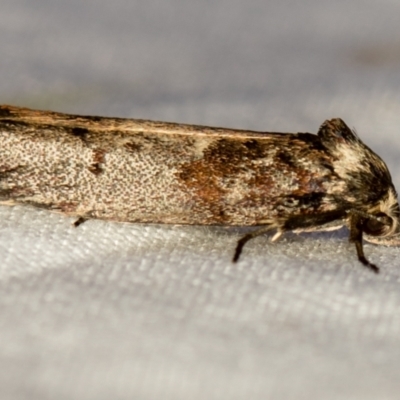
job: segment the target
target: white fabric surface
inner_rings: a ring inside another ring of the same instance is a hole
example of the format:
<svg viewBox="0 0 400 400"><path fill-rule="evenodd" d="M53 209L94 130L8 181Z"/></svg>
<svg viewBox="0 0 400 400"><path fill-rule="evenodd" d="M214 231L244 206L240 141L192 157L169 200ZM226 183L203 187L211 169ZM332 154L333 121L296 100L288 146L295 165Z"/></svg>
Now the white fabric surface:
<svg viewBox="0 0 400 400"><path fill-rule="evenodd" d="M264 236L249 243L239 264L230 263L235 243L243 230L223 228L130 225L91 220L75 230L68 218L40 210L0 207L0 399L150 399L399 399L400 384L400 249L365 245L367 256L381 267L381 275L374 275L357 262L354 248L347 243L347 231L287 237L273 245ZM316 131L325 118L341 117L388 162L395 183L400 187L400 96L400 3L396 1L258 0L185 1L181 0L129 1L97 1L3 0L0 15L0 101L6 103L69 112L143 118L274 131Z"/></svg>

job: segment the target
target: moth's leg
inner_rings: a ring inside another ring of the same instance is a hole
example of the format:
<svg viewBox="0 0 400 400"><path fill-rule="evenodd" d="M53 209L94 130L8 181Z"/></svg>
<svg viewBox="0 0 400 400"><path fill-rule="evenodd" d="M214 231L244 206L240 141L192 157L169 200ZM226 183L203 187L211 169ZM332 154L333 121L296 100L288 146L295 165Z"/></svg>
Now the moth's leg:
<svg viewBox="0 0 400 400"><path fill-rule="evenodd" d="M375 265L369 262L365 256L363 251L362 234L362 225L364 221L362 217L357 213L352 213L350 219L350 234L349 241L355 244L356 249L359 261L365 266L371 269L374 273L379 273L379 268Z"/></svg>
<svg viewBox="0 0 400 400"><path fill-rule="evenodd" d="M361 223L362 225L365 221L373 219L374 220L378 220L379 222L379 218L376 215L367 213L356 209L354 209L350 211L351 216L352 215L356 215L361 219Z"/></svg>
<svg viewBox="0 0 400 400"><path fill-rule="evenodd" d="M81 217L78 218L73 224L74 227L78 227L79 226L88 220L88 219L81 216Z"/></svg>
<svg viewBox="0 0 400 400"><path fill-rule="evenodd" d="M319 214L309 215L300 215L289 218L285 221L275 221L274 223L266 225L246 235L238 241L233 261L236 262L239 258L244 246L248 241L269 231L277 227L277 232L272 239L272 241L276 241L283 232L313 227L317 227L336 220L340 220L344 218L344 213L341 211L334 211Z"/></svg>
<svg viewBox="0 0 400 400"><path fill-rule="evenodd" d="M261 228L247 234L238 241L236 246L235 253L233 258L233 262L237 262L242 252L242 250L245 244L250 240L267 232L271 230L276 227L273 225L266 225Z"/></svg>

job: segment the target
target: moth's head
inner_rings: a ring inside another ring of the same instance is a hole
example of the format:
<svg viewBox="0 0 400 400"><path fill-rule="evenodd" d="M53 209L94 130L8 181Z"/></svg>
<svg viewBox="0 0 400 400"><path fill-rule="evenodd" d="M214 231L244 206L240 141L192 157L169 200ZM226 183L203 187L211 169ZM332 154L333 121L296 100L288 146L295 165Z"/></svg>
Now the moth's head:
<svg viewBox="0 0 400 400"><path fill-rule="evenodd" d="M393 187L388 190L387 196L380 201L377 206L368 213L372 217L366 220L363 225L364 239L370 242L383 245L394 246L400 245L400 210L396 192Z"/></svg>
<svg viewBox="0 0 400 400"><path fill-rule="evenodd" d="M359 139L355 132L350 129L341 119L335 118L324 122L321 126L318 135L323 145L333 157L332 163L336 174L347 184L347 193L349 193L349 202L353 202L357 199L360 207L365 206L365 211L370 218L365 218L362 227L365 239L369 242L386 245L400 245L400 210L396 191L393 186L389 171L384 161Z"/></svg>

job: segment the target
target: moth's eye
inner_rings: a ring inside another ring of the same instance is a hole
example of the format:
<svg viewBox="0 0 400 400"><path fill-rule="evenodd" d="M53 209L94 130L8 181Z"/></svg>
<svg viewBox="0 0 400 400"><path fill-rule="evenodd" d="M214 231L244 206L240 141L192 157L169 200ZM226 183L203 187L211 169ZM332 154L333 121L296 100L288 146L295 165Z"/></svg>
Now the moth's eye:
<svg viewBox="0 0 400 400"><path fill-rule="evenodd" d="M367 220L364 225L363 230L366 234L374 236L383 236L391 230L393 224L393 220L384 213L379 213L374 215L377 219L373 218Z"/></svg>

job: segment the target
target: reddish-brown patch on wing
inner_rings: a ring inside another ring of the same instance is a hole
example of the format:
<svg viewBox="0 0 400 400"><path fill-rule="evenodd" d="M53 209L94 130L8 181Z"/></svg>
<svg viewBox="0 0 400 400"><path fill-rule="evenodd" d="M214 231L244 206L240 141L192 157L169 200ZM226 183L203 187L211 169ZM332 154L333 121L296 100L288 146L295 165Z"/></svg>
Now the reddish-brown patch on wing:
<svg viewBox="0 0 400 400"><path fill-rule="evenodd" d="M89 171L96 175L102 174L103 170L102 165L104 163L106 151L102 149L98 148L93 150L93 163L88 167Z"/></svg>
<svg viewBox="0 0 400 400"><path fill-rule="evenodd" d="M196 197L194 200L193 210L195 213L198 208L208 209L217 220L222 222L224 215L224 209L222 200L226 192L219 183L221 176L218 171L212 165L208 165L203 159L185 164L182 171L179 175L179 177L184 183L188 190L194 190Z"/></svg>
<svg viewBox="0 0 400 400"><path fill-rule="evenodd" d="M203 158L182 165L181 170L178 174L179 179L187 188L195 193L194 206L193 205L194 212L198 211L204 213L204 210L208 210L210 214L210 219L212 223L225 223L230 217L226 214L233 205L227 203L226 199L232 185L236 185L239 173L254 172L250 178L251 182L243 182L243 188L246 188L249 184L254 188L258 188L258 192L267 191L272 182L266 178L258 178L263 173L255 171L252 162L260 158L265 157L266 154L262 144L256 140L240 140L227 138L223 138L211 143L204 151ZM249 193L243 193L243 196L250 195Z"/></svg>

